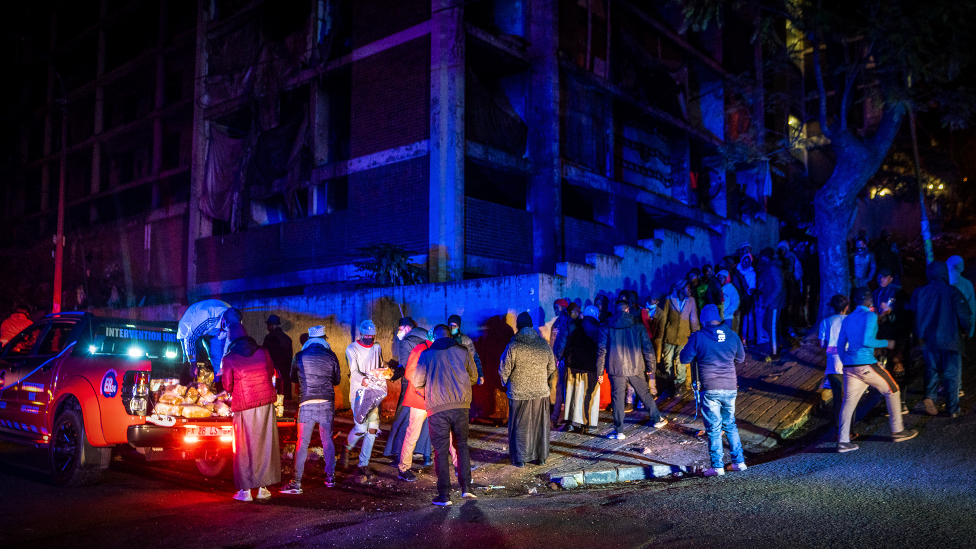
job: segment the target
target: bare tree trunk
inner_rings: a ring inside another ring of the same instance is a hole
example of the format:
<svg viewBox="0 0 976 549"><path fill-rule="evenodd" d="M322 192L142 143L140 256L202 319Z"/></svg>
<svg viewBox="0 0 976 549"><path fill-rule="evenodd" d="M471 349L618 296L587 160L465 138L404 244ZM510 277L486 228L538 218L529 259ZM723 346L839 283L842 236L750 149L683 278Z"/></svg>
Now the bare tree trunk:
<svg viewBox="0 0 976 549"><path fill-rule="evenodd" d="M879 127L871 137L863 139L849 130L831 136L831 147L836 156L836 167L826 184L816 193L814 201L819 265L821 280L819 312L817 322L834 313L829 307L829 300L836 294L849 296L851 289L851 281L847 250L847 237L855 219L857 204L857 196L877 170L885 157L900 126L904 111L900 106L884 111Z"/></svg>

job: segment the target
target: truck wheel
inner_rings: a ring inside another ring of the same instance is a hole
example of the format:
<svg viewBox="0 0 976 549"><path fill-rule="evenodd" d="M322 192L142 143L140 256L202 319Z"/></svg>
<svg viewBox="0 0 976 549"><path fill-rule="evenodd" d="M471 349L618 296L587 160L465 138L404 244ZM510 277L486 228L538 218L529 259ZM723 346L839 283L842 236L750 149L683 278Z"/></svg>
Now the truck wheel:
<svg viewBox="0 0 976 549"><path fill-rule="evenodd" d="M229 459L227 458L208 457L196 460L196 466L201 474L206 477L218 477L224 469Z"/></svg>
<svg viewBox="0 0 976 549"><path fill-rule="evenodd" d="M49 465L53 481L57 486L68 487L76 487L94 484L101 477L102 471L108 467L111 459L111 448L100 448L92 446L87 442L82 414L79 410L69 408L63 411L54 423L53 432L49 445Z"/></svg>

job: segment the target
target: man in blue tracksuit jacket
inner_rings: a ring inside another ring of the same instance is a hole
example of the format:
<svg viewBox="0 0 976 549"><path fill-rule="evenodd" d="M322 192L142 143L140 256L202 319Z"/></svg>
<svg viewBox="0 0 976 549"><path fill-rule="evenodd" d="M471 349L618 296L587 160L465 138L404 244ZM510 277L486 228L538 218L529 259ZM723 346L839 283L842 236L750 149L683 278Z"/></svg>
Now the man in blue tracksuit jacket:
<svg viewBox="0 0 976 549"><path fill-rule="evenodd" d="M899 442L911 439L917 435L917 431L904 429L902 418L902 409L900 389L890 374L878 364L874 356L874 348L894 348L894 341L877 339L878 317L871 309L873 302L872 294L868 286L855 289L853 296L857 308L843 320L837 342L838 355L844 368L843 384L844 388L844 398L840 415L840 428L837 446L837 452L847 452L858 449L858 445L850 442L850 431L854 412L861 397L869 385L886 397L893 442Z"/></svg>
<svg viewBox="0 0 976 549"><path fill-rule="evenodd" d="M725 468L723 458L722 436L723 430L730 444L731 463L729 469L733 471L746 470L742 445L735 421L735 402L737 394L737 380L735 364L744 362L745 354L741 340L728 324L723 324L717 306L709 304L703 308L701 314L701 330L692 334L680 354L681 364L696 361L702 388L701 400L703 419L709 439L711 466L704 472L705 476L725 475Z"/></svg>

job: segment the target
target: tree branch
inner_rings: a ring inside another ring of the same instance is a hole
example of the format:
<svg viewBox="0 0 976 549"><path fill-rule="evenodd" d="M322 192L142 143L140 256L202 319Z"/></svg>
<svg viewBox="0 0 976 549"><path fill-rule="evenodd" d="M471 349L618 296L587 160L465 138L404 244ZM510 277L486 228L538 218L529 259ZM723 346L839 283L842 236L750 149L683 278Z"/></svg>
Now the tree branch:
<svg viewBox="0 0 976 549"><path fill-rule="evenodd" d="M819 97L819 121L821 128L821 133L827 137L831 137L831 132L827 124L827 97L822 72L820 57L820 39L817 39L814 44L813 58L815 78Z"/></svg>
<svg viewBox="0 0 976 549"><path fill-rule="evenodd" d="M896 104L883 110L882 117L878 127L873 136L868 140L867 144L878 159L882 160L890 147L900 127L905 111L904 105L900 104Z"/></svg>

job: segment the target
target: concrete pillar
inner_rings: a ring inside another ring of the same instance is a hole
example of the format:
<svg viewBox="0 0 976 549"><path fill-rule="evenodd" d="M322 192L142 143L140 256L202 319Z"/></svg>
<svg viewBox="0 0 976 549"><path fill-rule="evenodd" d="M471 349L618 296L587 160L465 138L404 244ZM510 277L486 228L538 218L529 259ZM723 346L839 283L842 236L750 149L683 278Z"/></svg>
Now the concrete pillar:
<svg viewBox="0 0 976 549"><path fill-rule="evenodd" d="M429 205L429 241L428 264L431 282L437 282L462 278L465 261L464 248L464 171L465 149L464 114L465 36L463 5L455 0L431 0L431 41L429 174L430 182Z"/></svg>
<svg viewBox="0 0 976 549"><path fill-rule="evenodd" d="M556 263L564 261L563 220L561 210L561 174L559 108L558 23L558 0L530 0L529 48L528 52L531 65L529 89L530 106L527 110L528 140L528 149L533 168L528 196L527 209L532 213L533 227L533 269L539 273L554 274Z"/></svg>
<svg viewBox="0 0 976 549"><path fill-rule="evenodd" d="M196 240L211 235L213 222L200 211L200 204L204 183L205 169L209 132L209 124L204 115L204 106L207 101L205 80L208 73L207 38L207 23L211 20L212 0L198 0L196 46L196 57L194 87L193 135L191 159L191 194L188 206L187 257L187 302L191 303L197 300L196 288L197 274Z"/></svg>

